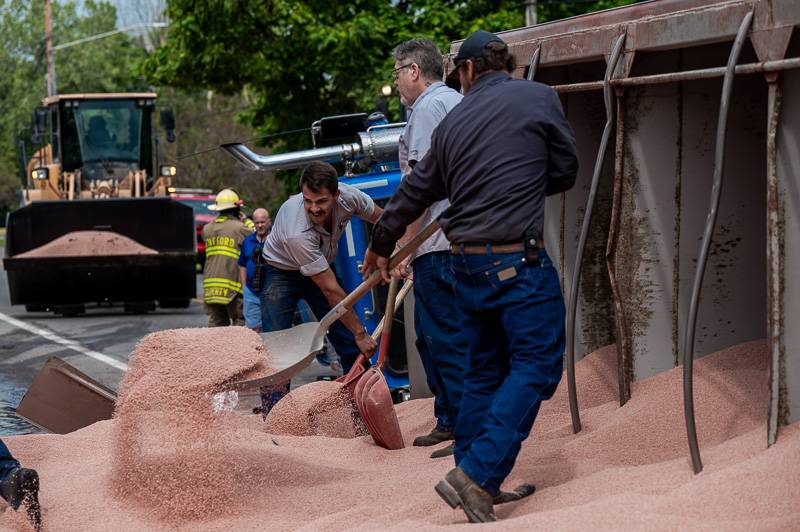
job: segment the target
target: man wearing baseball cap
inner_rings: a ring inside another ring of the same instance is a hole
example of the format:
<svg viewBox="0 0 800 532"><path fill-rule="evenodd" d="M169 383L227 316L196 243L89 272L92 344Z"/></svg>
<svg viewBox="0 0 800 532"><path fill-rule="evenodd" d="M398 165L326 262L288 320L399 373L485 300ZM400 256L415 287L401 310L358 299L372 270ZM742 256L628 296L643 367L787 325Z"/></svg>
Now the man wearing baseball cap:
<svg viewBox="0 0 800 532"><path fill-rule="evenodd" d="M495 521L493 505L533 493L533 485L523 485L513 492L501 492L501 485L511 471L524 440L528 437L542 401L551 398L560 380L565 339L564 328L565 310L557 273L543 245L544 196L566 191L573 186L578 167L574 137L555 92L546 85L510 77L516 62L503 41L491 32L477 31L462 42L454 62L465 97L446 115L433 134L430 150L401 183L373 229L371 245L363 262L367 275L377 267L388 281L387 260L405 227L434 202L447 198L451 205L437 218L451 244L456 300L456 332L451 344L466 360L462 399L455 429L455 467L436 486L437 493L453 508L462 507L471 523Z"/></svg>

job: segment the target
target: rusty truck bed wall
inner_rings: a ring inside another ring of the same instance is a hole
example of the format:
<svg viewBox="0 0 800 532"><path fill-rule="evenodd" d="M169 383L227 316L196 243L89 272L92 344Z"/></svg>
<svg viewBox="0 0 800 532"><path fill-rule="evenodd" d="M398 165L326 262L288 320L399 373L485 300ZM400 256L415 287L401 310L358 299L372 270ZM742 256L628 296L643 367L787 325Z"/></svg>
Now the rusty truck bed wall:
<svg viewBox="0 0 800 532"><path fill-rule="evenodd" d="M560 269L565 295L570 293L580 235L606 117L604 87L608 87L613 116L609 141L600 166L596 198L583 253L576 311L574 354L578 357L616 341L620 363L620 401L625 402L628 383L681 365L694 279L710 202L723 77L738 30L745 36L736 65L727 123L721 197L697 310L692 356L701 356L740 342L767 337L772 354L769 423L771 444L779 426L800 420L800 324L800 71L800 3L796 0L715 1L694 0L660 0L501 33L518 61L515 75L550 84L559 93L578 142L581 170L574 190L547 200L545 244ZM604 77L615 43L622 38L619 58L605 85ZM456 53L461 42L455 42L450 53Z"/></svg>

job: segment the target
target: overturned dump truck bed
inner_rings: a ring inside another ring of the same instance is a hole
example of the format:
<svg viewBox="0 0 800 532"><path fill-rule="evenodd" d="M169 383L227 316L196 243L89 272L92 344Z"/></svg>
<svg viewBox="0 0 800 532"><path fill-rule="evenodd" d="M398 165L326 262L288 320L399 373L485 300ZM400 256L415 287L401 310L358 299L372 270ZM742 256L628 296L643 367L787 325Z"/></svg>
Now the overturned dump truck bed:
<svg viewBox="0 0 800 532"><path fill-rule="evenodd" d="M79 313L86 304L105 303L122 303L130 310L147 310L155 308L156 303L163 307L186 307L196 294L195 269L195 232L192 208L166 198L139 198L41 202L33 203L14 212L9 216L3 265L7 273L11 305L23 304L30 311L52 310L65 313ZM113 251L79 236L109 235L123 244ZM60 240L62 246L49 245Z"/></svg>
<svg viewBox="0 0 800 532"><path fill-rule="evenodd" d="M776 442L779 427L800 421L800 327L800 278L800 2L796 0L659 0L500 33L518 62L514 75L550 85L558 93L577 140L580 169L575 189L547 199L544 241L561 275L567 301L566 365L573 429L580 432L579 404L581 385L574 372L574 360L604 345L617 344L619 403L623 405L634 393L631 383L682 365L684 414L693 470L702 470L694 412L693 359L730 346L766 337L770 352L769 410L765 413L768 444ZM455 42L450 51L455 55L462 42Z"/></svg>

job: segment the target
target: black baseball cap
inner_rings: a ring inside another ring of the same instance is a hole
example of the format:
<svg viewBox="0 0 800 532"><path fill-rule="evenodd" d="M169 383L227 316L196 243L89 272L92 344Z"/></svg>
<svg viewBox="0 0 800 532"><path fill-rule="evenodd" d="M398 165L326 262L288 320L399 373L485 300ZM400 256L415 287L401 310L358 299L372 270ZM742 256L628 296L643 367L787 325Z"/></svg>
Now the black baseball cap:
<svg viewBox="0 0 800 532"><path fill-rule="evenodd" d="M494 34L483 30L478 30L467 37L462 43L456 56L453 61L456 66L468 59L472 59L481 56L483 51L488 44L492 42L497 42L504 43L504 41Z"/></svg>

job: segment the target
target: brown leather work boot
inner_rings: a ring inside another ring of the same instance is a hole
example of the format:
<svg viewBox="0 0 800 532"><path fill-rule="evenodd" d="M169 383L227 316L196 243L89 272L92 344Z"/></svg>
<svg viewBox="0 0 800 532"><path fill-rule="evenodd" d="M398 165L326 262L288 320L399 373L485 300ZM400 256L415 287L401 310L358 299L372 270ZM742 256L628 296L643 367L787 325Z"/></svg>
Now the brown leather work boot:
<svg viewBox="0 0 800 532"><path fill-rule="evenodd" d="M497 521L493 511L493 496L471 479L459 466L446 474L445 478L435 486L436 492L454 509L460 506L464 511L471 523L483 523Z"/></svg>
<svg viewBox="0 0 800 532"><path fill-rule="evenodd" d="M495 505L518 501L533 494L536 488L533 484L521 484L511 491L502 491L495 496L493 502Z"/></svg>
<svg viewBox="0 0 800 532"><path fill-rule="evenodd" d="M452 430L441 430L436 426L429 434L417 437L412 444L415 446L431 446L436 445L445 441L452 440L455 438Z"/></svg>

